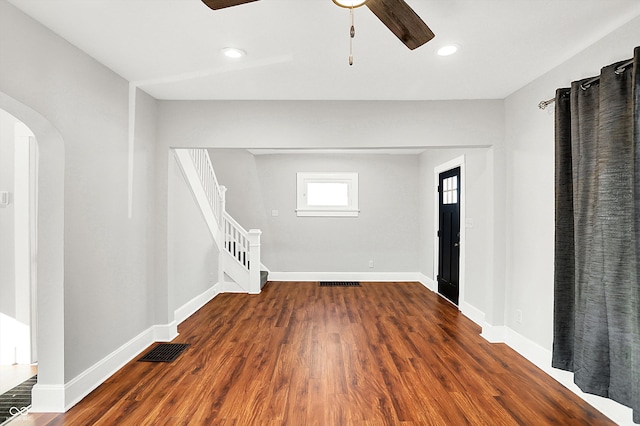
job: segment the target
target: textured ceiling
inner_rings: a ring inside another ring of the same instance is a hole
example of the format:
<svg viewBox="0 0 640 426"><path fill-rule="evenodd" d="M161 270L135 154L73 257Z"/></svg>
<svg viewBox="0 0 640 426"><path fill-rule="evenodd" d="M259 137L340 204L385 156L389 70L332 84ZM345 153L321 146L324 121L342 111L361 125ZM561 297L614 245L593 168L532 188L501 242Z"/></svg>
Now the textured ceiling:
<svg viewBox="0 0 640 426"><path fill-rule="evenodd" d="M435 33L436 39L411 52L366 8L356 9L355 14L357 34L354 43L355 65L348 66L349 40L349 12L332 4L332 0L264 0L220 11L212 11L199 0L8 0L14 5L128 80L138 82L141 88L159 99L415 100L470 99L502 99L640 14L640 0L406 0ZM228 61L218 51L225 46L240 47L249 53L243 60ZM458 44L461 50L453 57L436 56L437 48L450 43Z"/></svg>

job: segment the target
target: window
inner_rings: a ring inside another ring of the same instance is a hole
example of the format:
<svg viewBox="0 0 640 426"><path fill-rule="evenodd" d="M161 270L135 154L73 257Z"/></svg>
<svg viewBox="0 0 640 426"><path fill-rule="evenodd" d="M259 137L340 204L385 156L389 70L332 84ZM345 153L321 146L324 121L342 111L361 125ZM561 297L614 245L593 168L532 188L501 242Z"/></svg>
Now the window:
<svg viewBox="0 0 640 426"><path fill-rule="evenodd" d="M444 179L443 184L443 188L442 192L443 196L443 204L458 204L458 185L457 176L453 176L448 178Z"/></svg>
<svg viewBox="0 0 640 426"><path fill-rule="evenodd" d="M332 216L357 217L359 213L358 206L358 173L314 173L298 172L297 177L297 216Z"/></svg>

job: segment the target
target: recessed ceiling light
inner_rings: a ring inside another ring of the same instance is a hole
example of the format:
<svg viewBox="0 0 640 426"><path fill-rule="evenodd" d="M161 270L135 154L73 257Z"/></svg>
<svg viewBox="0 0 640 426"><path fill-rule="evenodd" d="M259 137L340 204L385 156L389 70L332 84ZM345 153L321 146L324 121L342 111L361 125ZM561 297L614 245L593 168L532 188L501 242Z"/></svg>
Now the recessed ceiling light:
<svg viewBox="0 0 640 426"><path fill-rule="evenodd" d="M224 47L226 48L221 49L221 53L226 57L232 59L238 59L243 57L246 56L246 52L243 50L236 48L228 47Z"/></svg>
<svg viewBox="0 0 640 426"><path fill-rule="evenodd" d="M448 46L444 46L437 51L438 56L448 56L453 54L457 52L459 46L455 45L446 45Z"/></svg>

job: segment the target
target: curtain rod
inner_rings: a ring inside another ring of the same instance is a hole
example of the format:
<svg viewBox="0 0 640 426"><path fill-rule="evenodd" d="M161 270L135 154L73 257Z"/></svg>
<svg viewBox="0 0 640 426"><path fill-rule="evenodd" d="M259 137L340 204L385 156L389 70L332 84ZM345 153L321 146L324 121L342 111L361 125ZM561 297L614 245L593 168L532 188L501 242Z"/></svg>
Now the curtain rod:
<svg viewBox="0 0 640 426"><path fill-rule="evenodd" d="M615 71L616 74L620 74L625 71L626 68L634 62L634 59L632 59L623 63L616 68ZM591 79L581 84L581 89L586 90L594 83L600 80L599 76ZM546 107L555 102L555 97L550 99L541 101L538 105L538 109L544 110Z"/></svg>

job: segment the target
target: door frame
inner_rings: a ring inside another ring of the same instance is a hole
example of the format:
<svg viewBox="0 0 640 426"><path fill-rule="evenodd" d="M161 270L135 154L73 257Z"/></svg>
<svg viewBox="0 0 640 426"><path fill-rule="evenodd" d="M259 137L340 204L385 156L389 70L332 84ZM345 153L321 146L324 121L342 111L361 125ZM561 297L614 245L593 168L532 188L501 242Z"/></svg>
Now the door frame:
<svg viewBox="0 0 640 426"><path fill-rule="evenodd" d="M21 287L22 297L15 302L23 314L27 314L25 309L28 303L29 331L29 364L37 364L37 236L37 187L37 142L30 129L21 121L15 127L14 138L15 148L14 169L15 197L13 202L16 215L21 217L20 222L16 218L15 229L15 242L14 246L15 258L16 285ZM21 358L20 363L25 364L25 358Z"/></svg>
<svg viewBox="0 0 640 426"><path fill-rule="evenodd" d="M0 91L0 108L22 121L35 135L38 150L37 183L37 248L38 252L36 285L38 294L36 307L37 321L38 383L32 388L32 407L29 412L64 412L68 407L68 387L65 383L64 284L64 204L65 158L64 141L61 135L48 119L28 106Z"/></svg>
<svg viewBox="0 0 640 426"><path fill-rule="evenodd" d="M459 279L459 295L457 308L461 310L465 299L465 288L466 276L465 272L466 256L466 183L465 156L461 155L434 168L434 186L433 190L434 198L434 238L433 275L432 279L436 284L436 294L437 292L437 277L439 274L439 239L438 235L439 225L439 196L438 189L440 172L442 173L460 166L460 207L460 246ZM443 295L442 298L448 301Z"/></svg>

